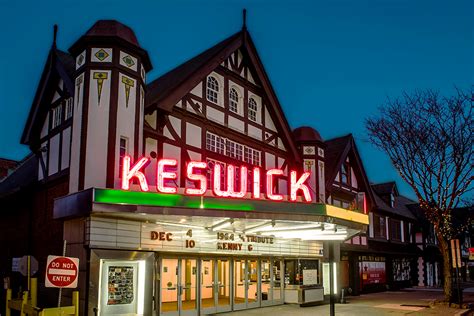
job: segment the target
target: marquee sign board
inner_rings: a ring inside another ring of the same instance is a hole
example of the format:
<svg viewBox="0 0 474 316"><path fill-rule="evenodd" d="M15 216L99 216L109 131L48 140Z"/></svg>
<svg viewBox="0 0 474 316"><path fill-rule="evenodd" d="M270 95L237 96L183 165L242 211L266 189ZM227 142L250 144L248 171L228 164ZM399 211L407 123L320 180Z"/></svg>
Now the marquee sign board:
<svg viewBox="0 0 474 316"><path fill-rule="evenodd" d="M45 282L45 287L68 288L76 288L78 282L79 260L78 258L55 256L50 255L47 260L47 264Z"/></svg>

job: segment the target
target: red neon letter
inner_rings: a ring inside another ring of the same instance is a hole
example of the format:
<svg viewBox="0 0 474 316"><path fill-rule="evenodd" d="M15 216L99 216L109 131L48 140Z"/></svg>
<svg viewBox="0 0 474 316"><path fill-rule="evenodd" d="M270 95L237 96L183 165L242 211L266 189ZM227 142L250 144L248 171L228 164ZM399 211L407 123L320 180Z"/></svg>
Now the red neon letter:
<svg viewBox="0 0 474 316"><path fill-rule="evenodd" d="M227 168L227 180L226 186L227 186L226 190L221 190L221 168L220 164L216 163L214 167L213 182L213 191L216 196L225 197L230 197L241 198L245 196L247 187L247 167L241 167L240 186L240 191L236 192L234 191L235 181L235 177L234 175L235 171L235 167L229 164Z"/></svg>
<svg viewBox="0 0 474 316"><path fill-rule="evenodd" d="M272 200L279 201L283 200L283 196L279 194L274 194L273 191L273 177L275 176L279 176L283 175L283 170L277 169L271 169L267 171L266 176L266 192L267 198L271 199Z"/></svg>
<svg viewBox="0 0 474 316"><path fill-rule="evenodd" d="M298 180L297 182L296 180L296 171L291 171L290 174L290 200L295 202L297 197L297 193L298 189L303 191L304 198L307 202L311 202L312 200L310 192L308 187L304 182L309 178L310 174L310 172L304 172Z"/></svg>
<svg viewBox="0 0 474 316"><path fill-rule="evenodd" d="M164 183L165 178L166 179L176 179L177 177L177 173L175 172L165 172L164 169L165 166L171 166L169 167L177 166L177 160L173 159L162 159L158 161L157 172L157 190L162 193L175 193L177 192L177 188L173 187L166 187Z"/></svg>
<svg viewBox="0 0 474 316"><path fill-rule="evenodd" d="M233 184L232 186L232 190L230 194L230 197L239 198L243 198L245 195L247 191L247 178L248 174L247 171L247 167L241 165L240 170L240 190L237 192L234 191L234 186ZM228 188L229 187L229 183L231 180L234 185L234 178L230 179L229 176L227 180L228 184ZM228 173L230 168L234 169L234 166L230 165L228 167Z"/></svg>
<svg viewBox="0 0 474 316"><path fill-rule="evenodd" d="M148 183L144 174L140 170L144 165L148 163L149 159L145 157L141 158L130 170L131 157L127 155L123 156L122 177L122 184L121 186L123 190L129 190L130 186L130 181L134 176L139 180L140 187L142 191L149 191Z"/></svg>
<svg viewBox="0 0 474 316"><path fill-rule="evenodd" d="M201 169L205 169L208 167L207 166L206 162L202 162L192 161L188 163L187 168L187 178L190 180L195 181L199 181L199 188L187 188L185 189L185 193L191 195L202 195L206 192L207 188L207 179L205 175L199 174L194 174L193 172L193 168Z"/></svg>
<svg viewBox="0 0 474 316"><path fill-rule="evenodd" d="M256 167L253 170L253 198L258 199L260 198L260 168Z"/></svg>

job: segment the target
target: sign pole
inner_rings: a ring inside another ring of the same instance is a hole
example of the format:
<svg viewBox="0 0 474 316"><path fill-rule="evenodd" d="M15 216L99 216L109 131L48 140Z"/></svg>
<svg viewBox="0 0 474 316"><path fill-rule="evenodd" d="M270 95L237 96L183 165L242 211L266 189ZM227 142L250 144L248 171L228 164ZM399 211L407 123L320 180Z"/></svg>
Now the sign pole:
<svg viewBox="0 0 474 316"><path fill-rule="evenodd" d="M330 295L329 300L330 298L330 316L334 316L335 314L335 304L334 289L335 285L334 278L334 241L329 241L328 245L329 255L328 253L329 261L329 279Z"/></svg>
<svg viewBox="0 0 474 316"><path fill-rule="evenodd" d="M61 307L61 301L62 291L62 287L60 287L59 290L58 303L58 307ZM64 240L63 247L63 251L62 256L65 257L66 255L66 248L67 242L68 241Z"/></svg>

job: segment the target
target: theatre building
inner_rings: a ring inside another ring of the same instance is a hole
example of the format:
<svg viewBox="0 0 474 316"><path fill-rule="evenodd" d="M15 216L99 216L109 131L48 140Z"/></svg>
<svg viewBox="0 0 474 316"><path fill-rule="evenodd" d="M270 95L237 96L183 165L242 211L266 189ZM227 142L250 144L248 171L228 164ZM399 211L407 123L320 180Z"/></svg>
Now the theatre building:
<svg viewBox="0 0 474 316"><path fill-rule="evenodd" d="M338 285L339 264L331 253L338 244L367 229L368 222L366 195L342 189L330 196L333 202L338 194L357 204L351 209L344 209L345 204L328 203L325 167L328 163L324 144L315 131L307 128L291 130L246 27L195 57L147 84L147 74L153 66L147 52L140 46L133 31L119 22L102 20L97 22L65 52L58 49L54 41L47 59L27 121L21 141L30 147L32 154L0 184L1 200L8 207L2 227L10 231L8 257L33 254L40 263L39 271L40 299L53 301L58 292L42 288L47 254L61 255L63 239L67 241L66 255L80 258L79 287L83 313L91 315L196 315L260 307L277 304L322 302L329 293L330 271ZM16 233L13 228L20 223L27 223ZM70 291L65 291L63 300L67 302ZM343 163L352 162L352 153ZM355 169L354 181L360 176Z"/></svg>

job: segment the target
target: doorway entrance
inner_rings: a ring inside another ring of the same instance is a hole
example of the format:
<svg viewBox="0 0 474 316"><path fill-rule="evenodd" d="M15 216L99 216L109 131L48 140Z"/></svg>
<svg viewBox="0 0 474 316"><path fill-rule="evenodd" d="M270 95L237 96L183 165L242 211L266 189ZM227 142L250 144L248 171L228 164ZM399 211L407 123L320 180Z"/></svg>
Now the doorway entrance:
<svg viewBox="0 0 474 316"><path fill-rule="evenodd" d="M161 264L160 282L161 292L160 300L161 306L160 310L162 315L177 316L183 316L198 315L197 297L198 271L197 259L191 258L163 258Z"/></svg>
<svg viewBox="0 0 474 316"><path fill-rule="evenodd" d="M231 311L231 261L228 259L202 259L201 264L201 291L200 289L201 297L201 308L202 314L211 314L219 312Z"/></svg>
<svg viewBox="0 0 474 316"><path fill-rule="evenodd" d="M234 262L234 297L233 295L234 310L238 310L256 307L260 307L260 288L259 284L260 276L259 263L257 259L235 259Z"/></svg>

